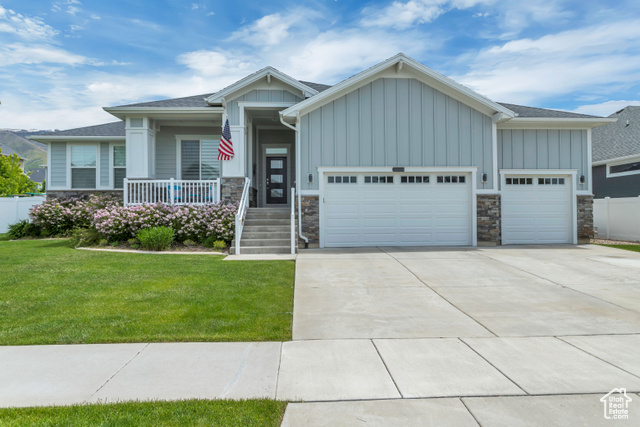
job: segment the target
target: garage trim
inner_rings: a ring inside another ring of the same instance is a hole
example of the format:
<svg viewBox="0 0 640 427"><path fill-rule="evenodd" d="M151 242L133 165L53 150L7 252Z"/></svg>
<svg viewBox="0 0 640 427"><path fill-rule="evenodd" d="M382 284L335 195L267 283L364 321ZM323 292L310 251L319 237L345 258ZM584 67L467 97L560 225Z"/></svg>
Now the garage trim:
<svg viewBox="0 0 640 427"><path fill-rule="evenodd" d="M403 173L466 173L471 174L471 183L470 187L471 191L471 215L470 213L471 246L477 246L477 187L476 183L477 167L410 167L408 166L403 168ZM394 167L388 166L383 167L318 167L319 187L319 223L320 225L319 248L325 248L324 206L325 182L325 174L330 173L399 173L392 171Z"/></svg>
<svg viewBox="0 0 640 427"><path fill-rule="evenodd" d="M572 217L571 220L572 227L571 236L572 244L578 244L577 229L577 170L563 170L559 169L553 170L546 170L500 169L500 193L504 191L506 175L535 175L539 176L552 175L562 175L570 177L571 182L570 189L570 199ZM504 237L504 222L502 219L501 224L501 232ZM503 217L504 206L501 210L501 217Z"/></svg>

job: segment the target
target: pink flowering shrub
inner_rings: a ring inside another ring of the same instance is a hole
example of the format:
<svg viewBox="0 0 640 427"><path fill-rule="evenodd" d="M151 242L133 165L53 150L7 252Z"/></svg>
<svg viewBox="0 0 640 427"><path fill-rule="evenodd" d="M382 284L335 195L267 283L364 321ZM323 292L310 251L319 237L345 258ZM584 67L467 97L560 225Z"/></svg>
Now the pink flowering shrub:
<svg viewBox="0 0 640 427"><path fill-rule="evenodd" d="M174 206L162 204L126 206L110 206L95 212L92 224L99 233L110 241L122 241L134 238L143 229L154 227L170 227L174 230L176 241L191 240L201 242L212 235L218 240L229 242L233 239L235 224L235 214L237 210L237 204L223 204Z"/></svg>
<svg viewBox="0 0 640 427"><path fill-rule="evenodd" d="M45 235L49 235L56 236L69 234L73 229L80 228L89 228L91 226L95 212L101 209L108 208L112 208L121 205L121 201L115 196L98 196L92 195L87 198L71 198L63 199L51 198L39 205L32 207L29 214L33 224L42 230Z"/></svg>

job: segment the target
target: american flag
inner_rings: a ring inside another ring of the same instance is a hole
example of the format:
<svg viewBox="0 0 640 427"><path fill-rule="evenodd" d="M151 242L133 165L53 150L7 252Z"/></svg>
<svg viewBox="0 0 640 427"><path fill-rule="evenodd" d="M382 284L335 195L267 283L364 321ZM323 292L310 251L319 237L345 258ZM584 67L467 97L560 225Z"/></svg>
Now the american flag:
<svg viewBox="0 0 640 427"><path fill-rule="evenodd" d="M234 154L233 145L231 139L231 135L229 123L228 118L225 123L218 150L218 160L229 160L233 158Z"/></svg>

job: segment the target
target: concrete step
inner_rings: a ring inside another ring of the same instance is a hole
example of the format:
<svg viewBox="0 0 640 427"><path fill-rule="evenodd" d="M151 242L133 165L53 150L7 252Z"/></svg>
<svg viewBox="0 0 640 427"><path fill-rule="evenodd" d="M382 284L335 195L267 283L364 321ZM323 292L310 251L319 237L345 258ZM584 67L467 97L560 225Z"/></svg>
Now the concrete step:
<svg viewBox="0 0 640 427"><path fill-rule="evenodd" d="M290 254L291 250L290 246L247 246L241 245L241 254ZM232 254L235 254L235 248L233 248Z"/></svg>
<svg viewBox="0 0 640 427"><path fill-rule="evenodd" d="M242 239L286 239L290 238L290 232L289 228L281 231L275 230L271 227L244 227L242 235ZM258 231L263 230L265 231Z"/></svg>
<svg viewBox="0 0 640 427"><path fill-rule="evenodd" d="M290 239L247 239L243 234L241 241L242 247L265 246L290 246Z"/></svg>
<svg viewBox="0 0 640 427"><path fill-rule="evenodd" d="M248 226L282 226L289 225L290 227L291 222L290 218L284 219L279 219L275 218L267 219L262 218L258 219L250 218L245 218L245 227Z"/></svg>
<svg viewBox="0 0 640 427"><path fill-rule="evenodd" d="M254 212L248 211L246 215L246 219L290 219L290 212Z"/></svg>

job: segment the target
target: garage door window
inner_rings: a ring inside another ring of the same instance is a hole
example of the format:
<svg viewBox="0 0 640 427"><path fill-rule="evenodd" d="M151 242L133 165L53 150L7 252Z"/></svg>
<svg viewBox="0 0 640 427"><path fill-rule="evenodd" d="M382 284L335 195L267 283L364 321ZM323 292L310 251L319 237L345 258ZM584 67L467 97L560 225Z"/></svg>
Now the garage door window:
<svg viewBox="0 0 640 427"><path fill-rule="evenodd" d="M506 178L506 185L533 185L533 178L530 178L519 177L515 178Z"/></svg>
<svg viewBox="0 0 640 427"><path fill-rule="evenodd" d="M437 183L465 183L466 181L466 177L464 176L452 176L447 175L443 176L437 176Z"/></svg>
<svg viewBox="0 0 640 427"><path fill-rule="evenodd" d="M565 183L565 179L563 178L538 178L538 185L564 185Z"/></svg>
<svg viewBox="0 0 640 427"><path fill-rule="evenodd" d="M429 183L429 176L401 176L401 183L409 183L407 184L416 183Z"/></svg>
<svg viewBox="0 0 640 427"><path fill-rule="evenodd" d="M389 184L393 184L394 180L394 176L365 176L364 179L364 183L367 184L385 183Z"/></svg>
<svg viewBox="0 0 640 427"><path fill-rule="evenodd" d="M356 184L357 182L357 176L328 176L327 181L330 184Z"/></svg>

